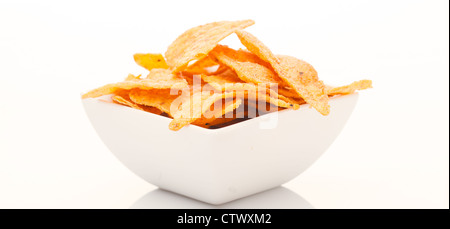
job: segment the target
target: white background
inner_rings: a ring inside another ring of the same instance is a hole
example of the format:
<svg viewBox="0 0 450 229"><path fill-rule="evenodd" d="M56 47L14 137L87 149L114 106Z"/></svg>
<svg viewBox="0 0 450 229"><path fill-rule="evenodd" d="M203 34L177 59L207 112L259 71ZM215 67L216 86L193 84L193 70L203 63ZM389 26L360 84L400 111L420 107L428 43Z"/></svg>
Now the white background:
<svg viewBox="0 0 450 229"><path fill-rule="evenodd" d="M248 29L276 53L293 55L311 62L318 71L320 78L329 84L338 85L365 78L373 79L374 89L362 92L357 107L342 133L320 160L304 173L279 189L253 202L249 199L236 202L232 207L269 207L276 203L290 203L286 196L301 199L316 208L449 208L449 64L449 2L445 0L422 1L234 1L223 1L22 1L0 1L0 208L127 208L135 204L145 207L210 207L191 200L161 191L137 177L118 162L98 138L87 118L80 103L80 94L97 86L122 80L128 73L146 73L133 62L132 54L139 52L163 52L176 37L188 28L209 22L224 20L254 19L257 23ZM222 42L237 47L238 40L234 35ZM145 195L151 200L145 203L137 200ZM299 204L293 207L310 206Z"/></svg>

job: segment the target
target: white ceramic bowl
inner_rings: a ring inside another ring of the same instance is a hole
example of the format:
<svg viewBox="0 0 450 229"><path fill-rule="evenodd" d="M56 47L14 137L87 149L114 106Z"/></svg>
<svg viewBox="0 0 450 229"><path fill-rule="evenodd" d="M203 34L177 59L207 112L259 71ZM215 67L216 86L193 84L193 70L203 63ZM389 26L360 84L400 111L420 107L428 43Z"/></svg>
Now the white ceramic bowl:
<svg viewBox="0 0 450 229"><path fill-rule="evenodd" d="M323 116L307 105L303 105L297 110L286 110L268 114L229 126L218 129L207 129L192 125L185 127L178 131L172 131L167 127L172 119L123 106L105 102L100 99L84 99L83 104L91 122L100 137L110 150L123 164L140 177L152 184L164 189L211 204L221 204L276 187L294 178L304 171L324 153L341 131L352 112L358 98L358 93L330 99L331 113L327 116Z"/></svg>

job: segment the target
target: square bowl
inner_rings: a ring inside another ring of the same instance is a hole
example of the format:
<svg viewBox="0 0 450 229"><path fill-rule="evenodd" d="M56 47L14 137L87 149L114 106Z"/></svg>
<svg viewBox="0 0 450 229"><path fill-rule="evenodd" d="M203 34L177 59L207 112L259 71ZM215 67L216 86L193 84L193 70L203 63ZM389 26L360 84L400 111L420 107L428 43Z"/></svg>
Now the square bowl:
<svg viewBox="0 0 450 229"><path fill-rule="evenodd" d="M299 110L287 110L271 113L218 129L207 129L193 125L185 127L178 131L169 130L170 118L103 101L99 98L81 100L93 126L104 143L117 158L130 170L148 182L160 188L211 204L221 204L276 187L285 183L302 173L322 155L339 134L352 112L358 99L358 93L330 98L331 113L327 116L323 116L306 104L301 106Z"/></svg>

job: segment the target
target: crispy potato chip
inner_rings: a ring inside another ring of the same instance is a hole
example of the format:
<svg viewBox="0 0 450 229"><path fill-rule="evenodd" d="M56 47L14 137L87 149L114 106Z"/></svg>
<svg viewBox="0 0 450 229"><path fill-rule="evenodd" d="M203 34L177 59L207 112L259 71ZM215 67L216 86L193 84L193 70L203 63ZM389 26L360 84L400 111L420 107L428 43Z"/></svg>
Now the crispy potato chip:
<svg viewBox="0 0 450 229"><path fill-rule="evenodd" d="M255 84L262 83L271 83L278 84L279 80L276 78L278 78L273 71L261 65L255 63L247 62L240 62L233 59L229 57L222 53L211 52L212 55L222 64L227 66L235 71L240 79L246 82L255 83Z"/></svg>
<svg viewBox="0 0 450 229"><path fill-rule="evenodd" d="M161 68L165 69L169 68L162 54L155 54L149 53L145 54L137 53L138 54L134 54L134 59L137 64L145 68L150 71L151 70L155 68Z"/></svg>
<svg viewBox="0 0 450 229"><path fill-rule="evenodd" d="M93 98L109 94L113 94L118 91L123 90L128 90L136 88L143 89L171 89L169 88L177 89L181 89L189 86L187 82L183 77L176 76L169 72L169 74L160 74L159 69L153 69L149 75L154 71L158 71L152 77L145 79L137 80L130 80L112 84L108 84L102 87L93 90L86 93L82 96L83 99L88 98Z"/></svg>
<svg viewBox="0 0 450 229"><path fill-rule="evenodd" d="M210 56L207 56L203 58L188 66L183 72L185 72L191 74L215 74L216 72L219 68L219 63L215 62ZM218 67L213 71L212 70L213 66L214 67Z"/></svg>
<svg viewBox="0 0 450 229"><path fill-rule="evenodd" d="M236 111L235 109L234 111L228 112L224 115L221 117L214 120L210 123L207 126L211 129L215 129L223 127L229 125L233 124L250 119L251 118L246 118L247 116L244 111L240 111L239 113L235 113Z"/></svg>
<svg viewBox="0 0 450 229"><path fill-rule="evenodd" d="M328 115L330 111L330 107L328 103L328 96L326 92L325 86L322 81L318 80L317 73L313 67L309 64L304 61L298 59L294 57L282 55L277 55L280 62L279 67L283 68L284 75L283 78L304 100L322 114L324 115Z"/></svg>
<svg viewBox="0 0 450 229"><path fill-rule="evenodd" d="M295 103L289 102L292 101L292 100L278 94L274 91L269 89L266 90L269 90L264 93L266 95L261 95L261 92L253 93L252 91L248 91L248 90L244 91L244 98L248 99L259 100L263 100L268 103L270 103L276 106L284 108L291 108L295 110L299 109L299 105Z"/></svg>
<svg viewBox="0 0 450 229"><path fill-rule="evenodd" d="M136 81L141 80L141 75L135 76L133 74L129 74L125 79L125 81Z"/></svg>
<svg viewBox="0 0 450 229"><path fill-rule="evenodd" d="M155 68L151 70L147 76L146 79L151 80L156 82L161 81L167 81L178 80L182 80L182 77L180 77L174 74L169 70L167 69Z"/></svg>
<svg viewBox="0 0 450 229"><path fill-rule="evenodd" d="M229 69L227 69L227 70L223 72L216 75L204 75L206 74L201 75L202 80L211 85L215 89L220 91L224 90L224 85L227 84L242 83L246 83L240 79L233 70Z"/></svg>
<svg viewBox="0 0 450 229"><path fill-rule="evenodd" d="M294 57L280 55L276 56L272 53L268 47L266 46L253 35L244 31L240 30L235 32L243 45L250 51L255 54L263 60L269 63L277 74L283 80L303 98L308 103L323 115L328 115L330 111L330 107L328 103L328 97L326 94L325 86L322 81L318 81L317 73L313 67L307 63Z"/></svg>
<svg viewBox="0 0 450 229"><path fill-rule="evenodd" d="M235 32L241 42L249 51L257 56L264 61L270 64L278 75L281 77L281 72L277 72L278 69L274 67L279 63L279 62L278 58L273 54L267 46L266 46L253 35L247 32L242 30L239 30Z"/></svg>
<svg viewBox="0 0 450 229"><path fill-rule="evenodd" d="M147 106L154 107L158 109L172 117L171 114L170 110L172 102L180 95L171 95L169 89L163 90L148 90L134 89L130 91L129 96L130 100L135 103L138 104Z"/></svg>
<svg viewBox="0 0 450 229"><path fill-rule="evenodd" d="M251 52L247 50L239 49L240 50L235 50L224 45L219 44L211 51L215 52L222 53L231 58L237 61L242 62L249 62L259 64L271 69L271 65L267 62L264 61L256 55Z"/></svg>
<svg viewBox="0 0 450 229"><path fill-rule="evenodd" d="M254 24L254 20L244 20L240 21L227 21L215 22L195 27L188 30L178 37L168 48L165 54L168 64L173 70L175 73L183 69L189 62L196 59L200 59L208 54L218 43L220 41L237 30L243 29Z"/></svg>
<svg viewBox="0 0 450 229"><path fill-rule="evenodd" d="M215 123L219 123L219 121L214 121L217 119L221 119L224 114L231 112L237 108L241 105L242 101L241 99L230 99L227 101L228 100L223 100L221 104L222 104L222 108L220 109L215 109L206 111L204 115L199 119L193 122L193 124L207 128ZM210 106L213 107L214 105Z"/></svg>
<svg viewBox="0 0 450 229"><path fill-rule="evenodd" d="M224 116L220 117L222 118L218 118L212 121L207 125L203 126L210 129L215 129L220 128L219 125L225 124L237 119L238 118L227 118ZM245 120L247 120L246 118Z"/></svg>
<svg viewBox="0 0 450 229"><path fill-rule="evenodd" d="M302 97L298 95L299 94L292 89L290 88L284 88L280 87L282 88L278 88L278 92L283 95L290 98L297 99L302 99Z"/></svg>
<svg viewBox="0 0 450 229"><path fill-rule="evenodd" d="M245 103L245 111L247 112L245 117L248 118L252 118L269 113L285 109L287 108L278 107L270 103L267 103L261 104L257 101L253 100L248 99L250 100L245 100L244 105Z"/></svg>
<svg viewBox="0 0 450 229"><path fill-rule="evenodd" d="M328 89L327 87L327 94L331 96L340 94L344 95L347 94L351 94L355 92L357 90L362 90L370 88L372 88L372 81L370 80L361 80L352 83L349 85L338 87L330 88Z"/></svg>
<svg viewBox="0 0 450 229"><path fill-rule="evenodd" d="M247 99L262 99L268 102L281 107L288 108L298 109L300 105L293 103L293 100L279 94L275 91L269 88L263 86L267 85L257 85L250 83L246 83L241 80L236 76L234 72L228 70L218 75L202 75L202 79L216 90L224 92L240 92L238 96ZM267 94L263 96L262 94Z"/></svg>
<svg viewBox="0 0 450 229"><path fill-rule="evenodd" d="M162 111L154 107L145 106L143 105L139 105L133 102L128 98L117 95L116 95L112 97L112 100L117 103L123 105L136 109L149 112L151 113L158 114L158 115L162 114Z"/></svg>
<svg viewBox="0 0 450 229"><path fill-rule="evenodd" d="M220 99L234 98L234 92L224 93L215 93L211 95L210 93L196 92L191 96L185 97L180 100L181 104L172 104L172 110L176 110L170 114L175 118L172 121L169 125L169 129L174 130L178 130L200 118L201 118L202 114L209 110L214 103ZM178 110L173 108L178 107Z"/></svg>
<svg viewBox="0 0 450 229"><path fill-rule="evenodd" d="M269 113L289 108L298 109L300 105L308 103L324 116L330 113L330 107L328 103L329 97L349 94L372 87L372 82L368 80L361 80L345 86L337 87L325 86L323 82L319 80L316 70L306 62L291 56L274 55L271 50L254 36L243 29L254 24L252 20L224 21L211 23L195 27L188 30L181 35L170 45L165 53L166 60L162 54L138 53L134 55L135 62L150 71L146 78L129 74L123 82L106 85L83 94L81 98L92 98L112 94L112 99L104 102L115 103L167 117L174 119L169 123L169 129L176 131L187 125L192 124L211 129L221 128L230 125ZM223 39L234 32L246 49L235 50L226 46L217 44Z"/></svg>

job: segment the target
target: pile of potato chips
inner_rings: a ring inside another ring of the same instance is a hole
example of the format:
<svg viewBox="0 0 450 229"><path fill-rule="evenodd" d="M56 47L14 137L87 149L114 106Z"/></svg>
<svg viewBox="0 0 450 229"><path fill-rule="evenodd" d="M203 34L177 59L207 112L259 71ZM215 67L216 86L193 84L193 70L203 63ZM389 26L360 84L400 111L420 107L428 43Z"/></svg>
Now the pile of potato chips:
<svg viewBox="0 0 450 229"><path fill-rule="evenodd" d="M254 36L243 29L254 24L252 20L241 21L224 21L211 23L189 29L177 38L168 48L164 56L160 54L135 54L134 58L137 64L149 70L149 74L145 77L130 75L122 82L106 85L84 94L81 98L92 98L112 94L112 100L117 103L137 109L172 118L169 128L173 130L178 130L187 125L192 124L207 128L218 128L235 123L264 114L285 109L298 109L301 104L308 103L324 116L330 114L329 97L354 93L357 90L371 88L371 80L361 80L346 86L338 87L329 87L319 80L316 70L305 61L289 56L273 54L270 49ZM223 38L235 33L245 48L237 50L218 44Z"/></svg>

